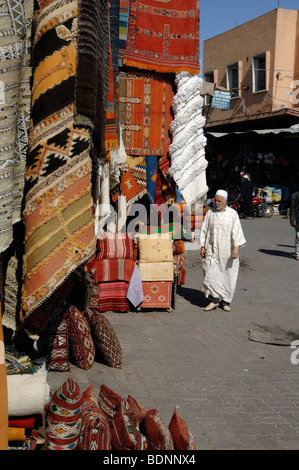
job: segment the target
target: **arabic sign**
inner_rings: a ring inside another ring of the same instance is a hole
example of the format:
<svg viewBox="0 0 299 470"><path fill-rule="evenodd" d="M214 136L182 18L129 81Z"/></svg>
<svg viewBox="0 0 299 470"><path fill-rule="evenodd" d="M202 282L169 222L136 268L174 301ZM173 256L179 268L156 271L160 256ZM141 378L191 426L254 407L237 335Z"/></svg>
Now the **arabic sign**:
<svg viewBox="0 0 299 470"><path fill-rule="evenodd" d="M215 90L211 105L212 108L215 108L229 110L230 108L230 102L231 96L230 92L218 90Z"/></svg>

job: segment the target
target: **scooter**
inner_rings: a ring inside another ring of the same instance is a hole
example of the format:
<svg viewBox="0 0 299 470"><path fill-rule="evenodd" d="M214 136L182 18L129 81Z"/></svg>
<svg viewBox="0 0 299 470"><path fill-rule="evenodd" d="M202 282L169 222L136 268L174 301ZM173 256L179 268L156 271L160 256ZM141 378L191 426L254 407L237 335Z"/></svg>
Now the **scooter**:
<svg viewBox="0 0 299 470"><path fill-rule="evenodd" d="M267 194L264 190L258 195L254 196L252 200L253 207L254 217L263 218L261 217L270 218L274 215L274 208L272 203L267 202ZM235 200L228 202L228 206L236 210L241 215L241 207L240 194L238 194Z"/></svg>

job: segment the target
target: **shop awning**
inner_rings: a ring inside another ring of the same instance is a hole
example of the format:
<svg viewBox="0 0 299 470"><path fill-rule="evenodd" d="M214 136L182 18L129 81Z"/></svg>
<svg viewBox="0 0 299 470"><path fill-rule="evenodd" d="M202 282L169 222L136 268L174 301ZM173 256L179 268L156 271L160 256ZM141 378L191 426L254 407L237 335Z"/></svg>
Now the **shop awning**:
<svg viewBox="0 0 299 470"><path fill-rule="evenodd" d="M227 132L223 133L219 132L206 132L206 134L211 135L214 137L218 138L226 136L236 134L234 135L243 134L247 134L251 132L256 133L261 135L270 134L278 134L283 133L298 134L299 136L299 125L295 124L297 125L292 126L289 128L268 129L256 130L251 130L235 132Z"/></svg>

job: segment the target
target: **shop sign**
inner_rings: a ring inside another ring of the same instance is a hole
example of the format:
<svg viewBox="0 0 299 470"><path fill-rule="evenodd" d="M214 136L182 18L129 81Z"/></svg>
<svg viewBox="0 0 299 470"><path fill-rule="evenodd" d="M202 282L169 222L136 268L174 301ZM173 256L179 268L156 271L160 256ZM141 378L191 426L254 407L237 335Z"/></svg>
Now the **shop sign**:
<svg viewBox="0 0 299 470"><path fill-rule="evenodd" d="M227 91L215 90L211 105L212 109L213 108L228 110L230 109L230 104L231 96L230 92Z"/></svg>

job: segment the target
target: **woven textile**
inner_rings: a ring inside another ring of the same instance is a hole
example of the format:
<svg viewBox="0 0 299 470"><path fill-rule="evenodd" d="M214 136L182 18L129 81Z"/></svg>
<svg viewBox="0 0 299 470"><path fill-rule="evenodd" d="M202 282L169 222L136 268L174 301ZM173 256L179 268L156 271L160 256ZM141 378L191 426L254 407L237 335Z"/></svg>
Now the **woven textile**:
<svg viewBox="0 0 299 470"><path fill-rule="evenodd" d="M138 428L137 418L128 405L123 400L117 407L113 417L111 421L110 426L112 438L112 446L113 450L141 450L141 434Z"/></svg>
<svg viewBox="0 0 299 470"><path fill-rule="evenodd" d="M185 421L181 418L176 409L172 416L171 420L169 424L169 428L173 441L175 450L195 450L197 449L195 440L193 436L189 430L187 425Z"/></svg>
<svg viewBox="0 0 299 470"><path fill-rule="evenodd" d="M103 312L108 311L129 311L130 309L127 299L127 292L129 283L124 281L117 281L113 282L102 283L98 284L99 290L99 311Z"/></svg>
<svg viewBox="0 0 299 470"><path fill-rule="evenodd" d="M89 322L96 351L104 362L107 365L114 368L122 368L122 350L120 342L115 331L113 327L107 318L101 313L95 309L87 309L85 312L86 318L87 316Z"/></svg>
<svg viewBox="0 0 299 470"><path fill-rule="evenodd" d="M67 315L65 311L63 311L61 316L59 316L59 321L58 325L54 321L49 323L53 323L53 330L51 327L52 336L50 339L50 348L49 367L48 365L49 370L64 371L69 371L69 349L68 326L68 322Z"/></svg>
<svg viewBox="0 0 299 470"><path fill-rule="evenodd" d="M198 75L200 70L199 51L199 0L189 0L187 3L180 0L171 0L166 3L159 2L155 0L131 0L129 10L129 21L124 64L144 69L153 70L160 72L177 72L185 70Z"/></svg>
<svg viewBox="0 0 299 470"><path fill-rule="evenodd" d="M127 155L160 156L166 155L169 149L170 141L169 131L171 120L171 104L174 96L173 89L173 84L171 78L162 75L158 76L149 72L140 73L122 72L119 75L119 120L122 130L123 142Z"/></svg>
<svg viewBox="0 0 299 470"><path fill-rule="evenodd" d="M96 263L96 275L95 273L97 283L120 281L130 282L133 273L134 267L134 260L128 259L107 259L103 260L97 260Z"/></svg>
<svg viewBox="0 0 299 470"><path fill-rule="evenodd" d="M83 402L81 418L81 424L80 433L77 450L111 450L111 433L108 421L104 413L100 408L97 402L96 396L92 389L91 385L87 390L83 392Z"/></svg>
<svg viewBox="0 0 299 470"><path fill-rule="evenodd" d="M138 184L138 182L135 177L132 170L126 170L121 173L120 188L120 194L126 198L127 205L131 205L143 196L144 196L146 192L146 188L142 185Z"/></svg>
<svg viewBox="0 0 299 470"><path fill-rule="evenodd" d="M72 378L68 378L66 382L54 392L51 398L50 405L47 411L45 421L45 428L47 437L46 446L46 450L72 450L76 449L78 442L80 433L82 406L83 400L79 385Z"/></svg>
<svg viewBox="0 0 299 470"><path fill-rule="evenodd" d="M118 142L116 126L115 104L114 97L114 90L113 73L112 52L110 46L109 51L109 85L107 98L106 113L105 136L105 142L106 160L111 161L111 150L118 149Z"/></svg>
<svg viewBox="0 0 299 470"><path fill-rule="evenodd" d="M90 369L93 364L95 356L95 348L90 329L89 324L85 316L79 310L72 306L71 305L68 311L69 333L70 350L71 350L75 360L77 366L85 370Z"/></svg>
<svg viewBox="0 0 299 470"><path fill-rule="evenodd" d="M126 233L115 233L105 232L102 236L97 239L97 259L100 260L115 258L114 259L134 259L134 251L132 234Z"/></svg>
<svg viewBox="0 0 299 470"><path fill-rule="evenodd" d="M105 385L101 385L99 394L98 399L98 403L100 407L107 417L110 423L115 413L115 411L119 404L123 403L123 401L126 405L126 401L125 398L115 392Z"/></svg>
<svg viewBox="0 0 299 470"><path fill-rule="evenodd" d="M8 392L7 379L5 359L5 348L2 321L1 302L0 305L0 404L1 402L0 411L0 450L8 450L8 417Z"/></svg>
<svg viewBox="0 0 299 470"><path fill-rule="evenodd" d="M148 411L143 404L130 395L128 395L127 400L128 403L131 409L134 413L136 417L138 424L140 424L143 420L144 419L147 412Z"/></svg>
<svg viewBox="0 0 299 470"><path fill-rule="evenodd" d="M159 308L171 308L172 292L172 282L168 281L167 282L159 281L161 282L151 281L145 281L141 284L143 285L144 300L140 307L145 308L152 308L150 309Z"/></svg>
<svg viewBox="0 0 299 470"><path fill-rule="evenodd" d="M92 131L92 154L94 167L95 177L99 166L105 156L105 141L106 109L109 87L109 67L110 63L109 56L109 4L107 0L89 1L91 0L79 0L78 31L78 49L75 94L75 118L76 124L89 127Z"/></svg>
<svg viewBox="0 0 299 470"><path fill-rule="evenodd" d="M157 157L155 156L149 156L146 158L146 162L147 188L147 192L150 203L154 204L155 202L156 183L157 173Z"/></svg>
<svg viewBox="0 0 299 470"><path fill-rule="evenodd" d="M31 35L33 12L33 0L7 0L0 3L0 100L1 104L0 115L0 133L1 137L0 148L0 180L1 184L0 201L0 253L6 251L13 239L13 225L21 219L22 201L24 190L26 153L28 148L28 136L30 113L30 92L31 64L30 60L31 52Z"/></svg>
<svg viewBox="0 0 299 470"><path fill-rule="evenodd" d="M51 296L57 287L62 284L69 274L86 261L93 253L95 244L92 211L91 183L90 134L88 129L74 126L74 94L76 63L77 2L69 0L54 0L40 3L40 9L36 11L33 45L32 123L29 140L29 153L27 158L24 219L26 232L25 237L25 252L23 262L24 277L22 299L22 307L26 319L38 307Z"/></svg>
<svg viewBox="0 0 299 470"><path fill-rule="evenodd" d="M118 65L121 66L123 65L123 61L126 47L127 33L128 26L129 4L129 0L120 0L119 2L120 6L119 19L119 42L118 61Z"/></svg>
<svg viewBox="0 0 299 470"><path fill-rule="evenodd" d="M174 274L173 272L174 266L173 262L140 262L139 267L140 271L140 275L143 282L146 281L168 281L172 282ZM145 299L146 299L145 291L144 293Z"/></svg>
<svg viewBox="0 0 299 470"><path fill-rule="evenodd" d="M148 411L144 419L144 426L145 432L148 442L148 450L174 450L173 440L171 434L169 430L161 418L158 410L153 409Z"/></svg>
<svg viewBox="0 0 299 470"><path fill-rule="evenodd" d="M205 152L206 138L203 132L205 123L205 119L202 114L203 100L200 94L200 86L202 79L196 75L193 75L186 72L182 72L176 75L177 92L173 100L174 119L171 124L172 142L169 148L169 153L171 160L171 165L169 171L170 176L172 176L184 198L186 204L192 204L199 200L208 190L206 182L206 170L208 163L205 157Z"/></svg>

